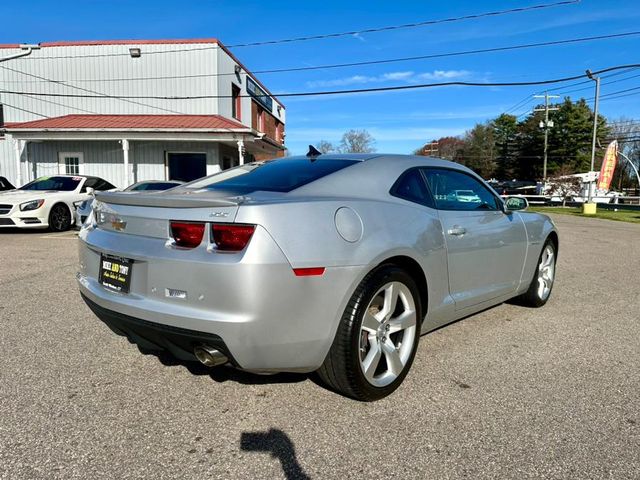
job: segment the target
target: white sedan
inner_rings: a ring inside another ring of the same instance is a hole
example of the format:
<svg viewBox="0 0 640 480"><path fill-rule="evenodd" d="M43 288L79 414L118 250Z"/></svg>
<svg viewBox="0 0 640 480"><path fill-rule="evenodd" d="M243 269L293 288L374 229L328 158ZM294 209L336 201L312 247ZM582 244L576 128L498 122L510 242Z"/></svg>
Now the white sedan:
<svg viewBox="0 0 640 480"><path fill-rule="evenodd" d="M41 177L17 189L0 193L0 228L6 227L31 228L49 228L54 231L67 231L75 221L73 213L77 204L90 198L90 189L101 191L116 189L113 185L101 178L81 175L56 175L47 177Z"/></svg>

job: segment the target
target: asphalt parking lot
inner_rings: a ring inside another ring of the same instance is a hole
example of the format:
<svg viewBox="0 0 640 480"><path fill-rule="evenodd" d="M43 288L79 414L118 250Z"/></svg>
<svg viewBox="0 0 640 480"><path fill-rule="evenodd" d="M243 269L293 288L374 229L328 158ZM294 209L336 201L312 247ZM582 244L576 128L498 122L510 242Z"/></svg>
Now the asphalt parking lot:
<svg viewBox="0 0 640 480"><path fill-rule="evenodd" d="M538 310L504 304L422 337L416 361L403 386L392 397L365 405L329 392L304 375L255 376L225 368L211 371L145 355L98 321L80 299L74 279L77 241L73 233L0 233L0 478L215 478L262 479L291 478L640 478L640 225L556 215L561 241L557 281L550 303Z"/></svg>

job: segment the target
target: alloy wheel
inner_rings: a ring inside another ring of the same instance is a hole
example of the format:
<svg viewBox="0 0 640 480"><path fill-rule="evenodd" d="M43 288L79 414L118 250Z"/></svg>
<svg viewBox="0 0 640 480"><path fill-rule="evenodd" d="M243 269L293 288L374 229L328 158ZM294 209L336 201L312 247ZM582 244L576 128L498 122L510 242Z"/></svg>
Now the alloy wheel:
<svg viewBox="0 0 640 480"><path fill-rule="evenodd" d="M395 281L386 284L378 290L365 311L361 325L359 339L359 356L361 369L367 381L377 387L383 387L393 382L402 372L410 360L416 334L417 318L415 301L409 288L401 282Z"/></svg>
<svg viewBox="0 0 640 480"><path fill-rule="evenodd" d="M538 269L538 284L537 293L540 299L545 300L549 297L553 284L555 272L555 253L552 245L548 244L545 248L541 256L541 260Z"/></svg>

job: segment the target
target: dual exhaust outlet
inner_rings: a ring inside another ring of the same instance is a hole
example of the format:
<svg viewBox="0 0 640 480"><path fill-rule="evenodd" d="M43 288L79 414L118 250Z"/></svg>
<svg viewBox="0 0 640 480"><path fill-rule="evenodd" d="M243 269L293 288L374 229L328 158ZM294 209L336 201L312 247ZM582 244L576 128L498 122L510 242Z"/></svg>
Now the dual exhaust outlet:
<svg viewBox="0 0 640 480"><path fill-rule="evenodd" d="M218 350L208 345L201 345L195 347L193 352L198 361L204 365L208 367L213 367L217 366L222 365L228 362L229 358Z"/></svg>

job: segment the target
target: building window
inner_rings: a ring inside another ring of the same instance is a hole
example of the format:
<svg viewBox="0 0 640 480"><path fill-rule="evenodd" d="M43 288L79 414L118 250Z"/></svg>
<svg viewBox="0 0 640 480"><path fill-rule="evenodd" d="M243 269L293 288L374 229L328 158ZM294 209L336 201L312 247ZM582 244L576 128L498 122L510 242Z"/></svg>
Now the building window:
<svg viewBox="0 0 640 480"><path fill-rule="evenodd" d="M59 173L63 174L74 175L79 175L83 173L83 154L80 152L61 152L59 155Z"/></svg>
<svg viewBox="0 0 640 480"><path fill-rule="evenodd" d="M232 84L232 117L238 120L241 120L241 103L240 88L234 84Z"/></svg>
<svg viewBox="0 0 640 480"><path fill-rule="evenodd" d="M275 140L280 143L284 143L284 126L279 120L275 120L275 130L276 136Z"/></svg>
<svg viewBox="0 0 640 480"><path fill-rule="evenodd" d="M261 132L264 132L264 110L262 107L258 106L257 111L257 130Z"/></svg>

